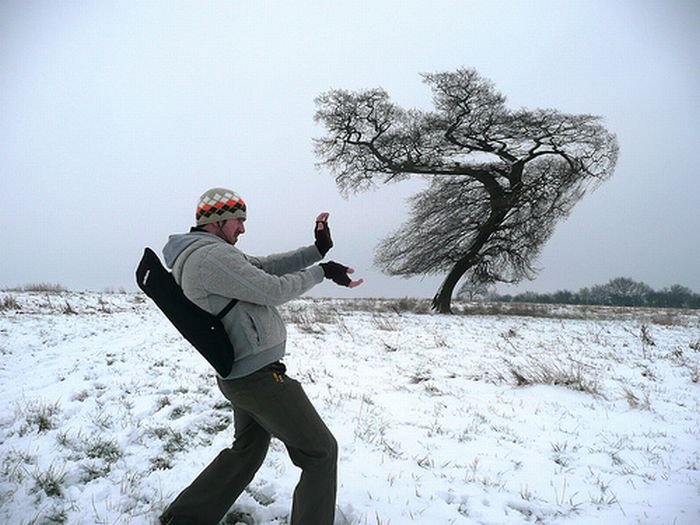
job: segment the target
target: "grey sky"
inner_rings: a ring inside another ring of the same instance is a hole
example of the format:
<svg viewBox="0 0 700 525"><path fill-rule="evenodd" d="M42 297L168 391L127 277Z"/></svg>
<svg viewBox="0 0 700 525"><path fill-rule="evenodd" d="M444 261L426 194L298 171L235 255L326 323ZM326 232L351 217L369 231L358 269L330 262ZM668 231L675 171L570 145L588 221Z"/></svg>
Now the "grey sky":
<svg viewBox="0 0 700 525"><path fill-rule="evenodd" d="M700 138L699 102L700 10L693 1L504 1L368 1L48 2L0 1L0 184L3 252L0 288L45 280L76 289L133 288L133 270L145 244L160 248L169 234L189 228L197 196L211 186L227 186L239 192L249 204L248 232L238 245L251 254L266 254L311 242L312 221L318 211L330 211L336 245L331 258L353 265L367 283L351 295L432 296L439 279L387 278L371 267L375 243L402 222L406 214L405 200L421 183L402 183L343 200L330 175L316 169L311 140L324 132L313 121L315 96L331 88L384 87L399 104L430 109L430 94L418 74L472 66L495 83L512 107L552 107L566 112L599 114L621 143L620 161L612 178L578 204L568 220L560 224L539 260L540 276L516 290L573 290L624 275L658 288L679 282L700 292L700 243L698 201L700 182L694 162ZM316 291L320 296L343 292L327 284Z"/></svg>

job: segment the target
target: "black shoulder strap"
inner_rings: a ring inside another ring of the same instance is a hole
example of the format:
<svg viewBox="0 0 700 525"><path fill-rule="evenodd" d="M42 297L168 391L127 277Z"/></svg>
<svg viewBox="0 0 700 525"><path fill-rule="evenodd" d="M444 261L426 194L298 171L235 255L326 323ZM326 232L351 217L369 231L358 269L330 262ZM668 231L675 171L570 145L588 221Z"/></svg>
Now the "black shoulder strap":
<svg viewBox="0 0 700 525"><path fill-rule="evenodd" d="M237 299L233 299L215 316L219 319L221 319L240 301Z"/></svg>

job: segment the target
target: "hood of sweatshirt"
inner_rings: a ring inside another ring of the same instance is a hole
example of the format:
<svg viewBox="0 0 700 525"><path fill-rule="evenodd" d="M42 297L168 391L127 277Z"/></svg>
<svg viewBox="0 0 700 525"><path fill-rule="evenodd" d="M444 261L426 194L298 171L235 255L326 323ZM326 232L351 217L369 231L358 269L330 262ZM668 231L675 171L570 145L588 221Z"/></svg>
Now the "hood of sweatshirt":
<svg viewBox="0 0 700 525"><path fill-rule="evenodd" d="M227 242L213 234L200 231L194 231L186 233L169 235L169 238L162 251L165 263L168 268L172 269L177 258L188 246L195 242L203 240L211 242Z"/></svg>

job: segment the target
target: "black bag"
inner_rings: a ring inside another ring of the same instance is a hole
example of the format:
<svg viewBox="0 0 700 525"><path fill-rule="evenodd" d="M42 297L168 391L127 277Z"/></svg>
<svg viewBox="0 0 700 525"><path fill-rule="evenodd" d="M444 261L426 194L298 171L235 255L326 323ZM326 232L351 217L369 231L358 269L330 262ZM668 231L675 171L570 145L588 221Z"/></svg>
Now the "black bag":
<svg viewBox="0 0 700 525"><path fill-rule="evenodd" d="M172 275L161 263L157 255L147 246L136 270L136 280L139 287L147 296L151 298L177 329L204 357L222 377L226 377L230 372L234 358L234 349L220 319L234 307L238 300L234 298L217 316L200 308L186 297Z"/></svg>

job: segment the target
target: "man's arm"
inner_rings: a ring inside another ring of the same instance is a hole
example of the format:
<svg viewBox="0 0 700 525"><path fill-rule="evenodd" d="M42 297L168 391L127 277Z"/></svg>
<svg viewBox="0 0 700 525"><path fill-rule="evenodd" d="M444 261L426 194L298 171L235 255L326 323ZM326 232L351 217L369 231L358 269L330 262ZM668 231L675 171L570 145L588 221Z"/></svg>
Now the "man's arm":
<svg viewBox="0 0 700 525"><path fill-rule="evenodd" d="M302 270L318 262L322 259L316 247L312 245L287 252L261 257L256 257L248 256L251 263L266 272L273 275L283 275Z"/></svg>
<svg viewBox="0 0 700 525"><path fill-rule="evenodd" d="M232 250L222 245L211 250L203 261L200 267L202 283L208 292L257 304L278 306L302 295L314 286L323 281L324 275L323 269L319 266L314 266L310 268L278 275L271 273L260 267L238 250Z"/></svg>
<svg viewBox="0 0 700 525"><path fill-rule="evenodd" d="M284 253L271 255L266 257L250 257L251 261L266 272L276 275L282 275L304 269L321 260L333 246L333 244L328 223L329 212L322 212L316 217L314 229L315 242L313 246L310 246Z"/></svg>

